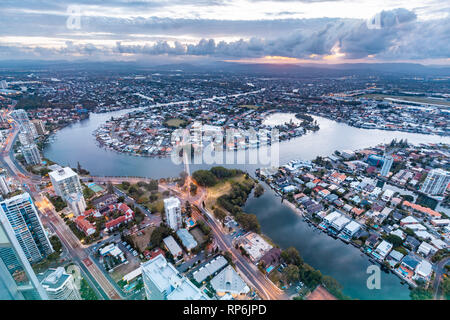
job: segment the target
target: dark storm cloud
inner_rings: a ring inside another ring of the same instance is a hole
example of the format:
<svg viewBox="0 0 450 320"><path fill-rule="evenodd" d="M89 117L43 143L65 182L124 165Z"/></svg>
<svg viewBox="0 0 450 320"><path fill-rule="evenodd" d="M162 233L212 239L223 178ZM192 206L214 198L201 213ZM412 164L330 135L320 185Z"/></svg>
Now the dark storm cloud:
<svg viewBox="0 0 450 320"><path fill-rule="evenodd" d="M319 27L309 28L299 28L287 35L271 39L253 37L248 40L242 40L230 42L217 42L212 39L203 39L196 44L191 44L184 46L178 43L176 52L167 45L167 54L206 55L221 57L233 57L237 58L256 57L271 55L305 58L312 54L321 55L331 54L334 47L338 45L341 52L345 53L347 58L363 58L369 55L377 55L388 58L407 59L446 58L450 56L450 22L448 18L434 21L418 22L414 13L404 9L385 11L380 14L379 28L369 28L366 21L351 19L334 19L326 21ZM152 52L148 47L132 46L132 53L143 53ZM127 46L121 46L121 52L127 52Z"/></svg>

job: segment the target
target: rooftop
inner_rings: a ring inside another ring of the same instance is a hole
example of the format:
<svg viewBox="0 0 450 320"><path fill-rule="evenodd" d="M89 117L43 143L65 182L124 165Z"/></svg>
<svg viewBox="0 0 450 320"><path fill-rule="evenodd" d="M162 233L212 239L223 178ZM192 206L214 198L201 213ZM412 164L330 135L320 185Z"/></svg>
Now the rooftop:
<svg viewBox="0 0 450 320"><path fill-rule="evenodd" d="M53 180L57 181L61 181L74 176L78 176L77 175L70 167L66 167L64 168L63 168L50 172L49 175Z"/></svg>
<svg viewBox="0 0 450 320"><path fill-rule="evenodd" d="M171 253L171 254L175 256L179 255L182 251L181 247L178 244L172 236L169 236L165 238L164 237L163 241L166 246Z"/></svg>
<svg viewBox="0 0 450 320"><path fill-rule="evenodd" d="M211 284L217 292L225 292L233 294L239 294L246 293L250 290L248 286L231 266L227 266L217 275L211 280Z"/></svg>
<svg viewBox="0 0 450 320"><path fill-rule="evenodd" d="M176 233L181 240L184 246L189 250L194 248L197 246L197 242L187 229L179 229Z"/></svg>
<svg viewBox="0 0 450 320"><path fill-rule="evenodd" d="M59 267L55 269L49 269L43 273L38 276L41 280L41 285L47 290L56 290L60 288L69 280L71 276L64 271L66 270L62 267Z"/></svg>
<svg viewBox="0 0 450 320"><path fill-rule="evenodd" d="M167 262L163 255L157 255L157 256L141 265L142 272L144 276L149 278L156 287L162 292L166 292L167 300L207 300L206 296L190 281L186 278L180 275L173 265Z"/></svg>

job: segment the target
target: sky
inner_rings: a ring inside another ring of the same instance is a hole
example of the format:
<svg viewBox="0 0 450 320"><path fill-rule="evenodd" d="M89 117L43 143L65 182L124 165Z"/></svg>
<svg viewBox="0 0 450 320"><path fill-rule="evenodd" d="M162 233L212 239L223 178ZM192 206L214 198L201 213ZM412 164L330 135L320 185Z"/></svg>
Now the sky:
<svg viewBox="0 0 450 320"><path fill-rule="evenodd" d="M23 59L50 60L139 61L157 64L165 63L231 61L251 63L337 63L360 62L413 62L427 64L450 64L450 2L445 0L304 0L298 1L282 0L104 0L2 0L0 4L0 60Z"/></svg>

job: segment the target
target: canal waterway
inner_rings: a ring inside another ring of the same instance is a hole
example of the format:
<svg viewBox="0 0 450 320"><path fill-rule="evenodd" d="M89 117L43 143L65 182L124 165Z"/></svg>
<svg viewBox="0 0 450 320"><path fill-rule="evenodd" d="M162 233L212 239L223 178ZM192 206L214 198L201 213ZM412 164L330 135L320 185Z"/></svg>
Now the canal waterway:
<svg viewBox="0 0 450 320"><path fill-rule="evenodd" d="M409 291L395 275L382 273L381 290L369 290L366 285L367 276L366 269L372 263L357 248L334 239L308 225L269 188L265 186L266 192L259 198L250 197L244 211L256 214L261 224L262 231L283 248L293 246L297 248L306 262L323 273L337 279L344 287L344 293L354 298L363 299L409 299ZM44 156L62 165L76 166L78 162L93 175L110 176L139 176L157 178L178 176L183 170L183 165L176 164L169 158L150 158L124 154L99 147L92 132L112 117L120 116L130 110L122 110L108 113L91 114L90 118L64 128L56 133L44 151ZM450 144L450 138L437 136L378 130L371 130L356 128L324 118L314 116L321 129L279 144L279 157L281 165L293 159L311 160L317 157L330 155L336 150L354 150L389 142L393 139L406 139L411 143L437 143L442 142ZM271 124L283 123L296 117L283 113L274 113L266 121ZM260 165L250 164L234 164L224 166L240 168L253 174ZM211 167L212 165L198 164L191 166L191 172L198 169Z"/></svg>

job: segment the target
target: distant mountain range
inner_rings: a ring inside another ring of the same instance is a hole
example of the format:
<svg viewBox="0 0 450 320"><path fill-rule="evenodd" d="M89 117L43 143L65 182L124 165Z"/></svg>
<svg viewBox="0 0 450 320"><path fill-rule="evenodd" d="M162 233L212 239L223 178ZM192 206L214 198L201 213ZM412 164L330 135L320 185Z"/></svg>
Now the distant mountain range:
<svg viewBox="0 0 450 320"><path fill-rule="evenodd" d="M450 77L450 66L426 66L421 64L409 63L356 63L334 64L304 64L300 65L292 64L259 64L228 62L219 61L215 62L193 63L184 63L160 65L149 65L144 62L114 62L70 61L18 60L0 61L0 71L32 72L53 71L99 71L124 73L144 71L157 72L177 72L200 73L218 72L229 73L243 73L253 75L284 77L292 77L305 78L326 76L331 77L337 77L355 75L381 75L430 76L446 76Z"/></svg>

